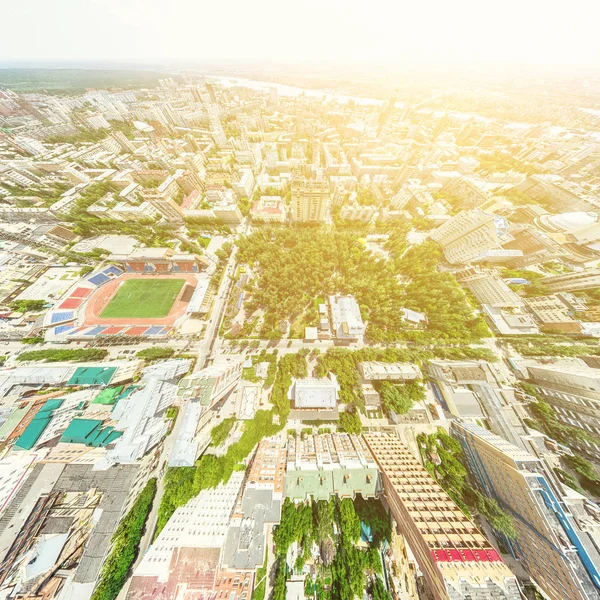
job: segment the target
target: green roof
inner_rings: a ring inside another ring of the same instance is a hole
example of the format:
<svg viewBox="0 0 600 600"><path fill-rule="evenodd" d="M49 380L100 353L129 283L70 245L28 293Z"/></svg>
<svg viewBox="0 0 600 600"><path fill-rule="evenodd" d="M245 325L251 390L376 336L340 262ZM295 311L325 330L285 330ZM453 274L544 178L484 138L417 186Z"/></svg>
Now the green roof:
<svg viewBox="0 0 600 600"><path fill-rule="evenodd" d="M88 419L80 419L76 418L71 421L61 437L61 442L74 443L85 443L88 438L92 438L96 435L95 430L101 427L102 420Z"/></svg>
<svg viewBox="0 0 600 600"><path fill-rule="evenodd" d="M48 399L44 404L40 410L43 411L52 411L56 409L61 407L64 401L64 399Z"/></svg>
<svg viewBox="0 0 600 600"><path fill-rule="evenodd" d="M68 386L75 385L108 385L116 371L116 367L79 367L67 383Z"/></svg>
<svg viewBox="0 0 600 600"><path fill-rule="evenodd" d="M122 399L127 397L137 389L138 389L138 386L132 385L123 388L123 391L118 395L117 402L121 400Z"/></svg>
<svg viewBox="0 0 600 600"><path fill-rule="evenodd" d="M37 418L37 415L26 428L18 439L15 445L20 448L27 450L32 449L50 422L52 416Z"/></svg>
<svg viewBox="0 0 600 600"><path fill-rule="evenodd" d="M112 426L101 428L102 420L90 419L73 419L61 437L60 441L68 443L79 443L95 447L104 447L120 436L123 432L115 432Z"/></svg>
<svg viewBox="0 0 600 600"><path fill-rule="evenodd" d="M52 418L54 410L60 407L63 403L65 399L48 399L35 415L30 423L25 429L15 444L17 447L29 450L34 446L41 435L50 422Z"/></svg>
<svg viewBox="0 0 600 600"><path fill-rule="evenodd" d="M377 491L378 471L373 468L359 468L353 469L337 468L332 470L317 470L313 471L290 469L286 472L285 481L285 496L296 501L301 501L310 496L315 500L328 500L330 496L335 494L340 497L352 497L358 493L362 493L365 497L375 495Z"/></svg>
<svg viewBox="0 0 600 600"><path fill-rule="evenodd" d="M110 405L115 403L123 387L118 387L116 388L106 388L101 391L98 395L92 402L92 404Z"/></svg>

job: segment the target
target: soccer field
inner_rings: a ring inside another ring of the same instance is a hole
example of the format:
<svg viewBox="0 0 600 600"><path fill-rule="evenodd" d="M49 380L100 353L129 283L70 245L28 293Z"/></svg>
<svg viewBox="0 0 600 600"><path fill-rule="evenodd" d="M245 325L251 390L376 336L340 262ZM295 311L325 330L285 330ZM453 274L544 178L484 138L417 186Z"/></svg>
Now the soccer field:
<svg viewBox="0 0 600 600"><path fill-rule="evenodd" d="M179 293L186 281L185 279L129 279L122 284L113 298L99 316L103 318L162 318L168 315Z"/></svg>

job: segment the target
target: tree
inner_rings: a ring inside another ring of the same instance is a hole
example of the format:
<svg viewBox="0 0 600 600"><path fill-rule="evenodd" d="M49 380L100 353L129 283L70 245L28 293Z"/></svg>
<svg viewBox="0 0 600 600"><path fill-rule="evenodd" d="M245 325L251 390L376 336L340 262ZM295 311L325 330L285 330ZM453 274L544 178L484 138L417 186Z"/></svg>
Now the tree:
<svg viewBox="0 0 600 600"><path fill-rule="evenodd" d="M348 498L343 498L338 504L340 526L343 539L353 543L359 539L361 531L360 519L354 507L354 504L352 500Z"/></svg>
<svg viewBox="0 0 600 600"><path fill-rule="evenodd" d="M333 526L334 512L334 503L323 500L312 503L313 517L313 528L315 539L318 543L322 543L328 539L333 538L334 532Z"/></svg>
<svg viewBox="0 0 600 600"><path fill-rule="evenodd" d="M495 499L488 498L484 496L479 492L475 490L476 504L479 511L488 521L493 528L502 534L511 541L517 537L517 532L512 518L502 510Z"/></svg>
<svg viewBox="0 0 600 600"><path fill-rule="evenodd" d="M165 359L172 357L174 353L174 349L169 347L153 347L138 351L136 355L138 358L150 361L154 360Z"/></svg>
<svg viewBox="0 0 600 600"><path fill-rule="evenodd" d="M392 600L392 598L379 577L376 577L371 583L369 587L369 593L373 600Z"/></svg>
<svg viewBox="0 0 600 600"><path fill-rule="evenodd" d="M38 311L44 309L47 303L45 300L18 300L11 303L11 307L16 311L23 313L33 311Z"/></svg>
<svg viewBox="0 0 600 600"><path fill-rule="evenodd" d="M353 407L342 412L339 418L339 423L342 429L347 433L361 434L362 429L362 425L361 420L359 415L354 407Z"/></svg>
<svg viewBox="0 0 600 600"><path fill-rule="evenodd" d="M218 446L222 444L227 438L236 420L235 417L230 417L225 419L219 424L214 427L211 431L211 442L214 447Z"/></svg>
<svg viewBox="0 0 600 600"><path fill-rule="evenodd" d="M92 600L114 600L119 594L127 578L135 560L145 524L151 509L156 492L157 485L156 478L151 478L140 493L132 507L119 524L112 538L113 545L112 550L104 562L99 581L92 595Z"/></svg>
<svg viewBox="0 0 600 600"><path fill-rule="evenodd" d="M388 411L392 411L399 414L405 414L411 409L415 402L422 401L425 397L425 393L423 388L419 383L413 382L405 384L395 384L388 381L383 381L377 387L380 394L383 407Z"/></svg>

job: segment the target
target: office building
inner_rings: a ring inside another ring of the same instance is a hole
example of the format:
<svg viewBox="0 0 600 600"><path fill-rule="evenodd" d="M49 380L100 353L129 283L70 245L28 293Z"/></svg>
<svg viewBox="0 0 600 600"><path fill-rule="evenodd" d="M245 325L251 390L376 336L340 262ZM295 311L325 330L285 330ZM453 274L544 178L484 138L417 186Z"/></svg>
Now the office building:
<svg viewBox="0 0 600 600"><path fill-rule="evenodd" d="M286 221L286 208L285 204L280 196L261 196L259 200L253 203L250 213L252 220L256 222L277 222L282 223Z"/></svg>
<svg viewBox="0 0 600 600"><path fill-rule="evenodd" d="M237 204L222 202L214 205L212 211L216 218L226 224L236 225L241 224L244 218Z"/></svg>
<svg viewBox="0 0 600 600"><path fill-rule="evenodd" d="M210 442L210 432L207 427L214 415L212 408L232 391L242 376L243 361L234 359L230 360L221 359L212 365L181 379L178 386L177 394L184 405L183 425L180 429L169 460L169 466L194 466L197 456Z"/></svg>
<svg viewBox="0 0 600 600"><path fill-rule="evenodd" d="M509 543L511 548L533 581L549 600L597 600L600 596L600 555L592 534L581 529L564 498L560 488L546 470L543 463L537 458L476 424L469 424L454 421L451 426L451 434L461 443L469 471L475 479L482 493L497 500L501 508L511 516L517 532L517 538Z"/></svg>
<svg viewBox="0 0 600 600"><path fill-rule="evenodd" d="M461 280L461 281L473 294L480 303L489 305L496 308L516 308L522 306L523 301L502 279L498 273L494 272L483 272L474 274Z"/></svg>
<svg viewBox="0 0 600 600"><path fill-rule="evenodd" d="M484 536L454 503L446 493L409 451L395 436L383 433L370 433L363 436L381 472L385 497L400 531L404 536L417 562L429 590L436 600L463 600L478 598L490 600L517 600L521 598L516 578L504 563L499 554Z"/></svg>
<svg viewBox="0 0 600 600"><path fill-rule="evenodd" d="M254 176L251 169L241 169L238 173L233 182L232 181L233 188L239 198L251 198L255 184Z"/></svg>
<svg viewBox="0 0 600 600"><path fill-rule="evenodd" d="M330 195L329 183L321 170L304 167L305 168L295 170L292 176L291 187L292 194L291 203L291 220L294 222L320 222L324 221L326 216Z"/></svg>

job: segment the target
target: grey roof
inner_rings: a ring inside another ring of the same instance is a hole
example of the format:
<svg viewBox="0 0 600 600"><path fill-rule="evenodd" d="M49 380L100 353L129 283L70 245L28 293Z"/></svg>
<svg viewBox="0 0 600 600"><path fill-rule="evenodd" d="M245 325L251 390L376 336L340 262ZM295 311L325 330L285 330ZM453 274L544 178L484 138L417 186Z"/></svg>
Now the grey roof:
<svg viewBox="0 0 600 600"><path fill-rule="evenodd" d="M233 521L228 532L223 552L224 560L230 568L241 569L255 569L264 563L265 551L265 523L279 523L281 511L281 500L274 497L272 489L259 489L247 486L242 499L242 510L243 518Z"/></svg>

